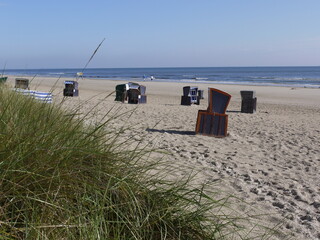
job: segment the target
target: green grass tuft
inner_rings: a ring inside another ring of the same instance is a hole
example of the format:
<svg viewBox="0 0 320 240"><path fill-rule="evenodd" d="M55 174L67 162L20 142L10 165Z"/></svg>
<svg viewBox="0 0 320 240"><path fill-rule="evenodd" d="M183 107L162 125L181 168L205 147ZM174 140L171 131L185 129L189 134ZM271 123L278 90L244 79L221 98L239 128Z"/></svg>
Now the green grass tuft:
<svg viewBox="0 0 320 240"><path fill-rule="evenodd" d="M87 126L83 118L79 119L76 111L71 113L63 111L60 106L40 103L1 86L0 94L0 239L11 239L126 239L190 239L194 240L217 239L229 239L237 228L236 219L221 213L221 208L225 207L227 199L215 200L201 188L193 188L188 185L188 180L176 182L166 180L162 174L150 173L159 163L149 159L150 152L144 149L126 150L126 143L122 142L122 148L115 139L117 132L106 131L108 121L94 126Z"/></svg>

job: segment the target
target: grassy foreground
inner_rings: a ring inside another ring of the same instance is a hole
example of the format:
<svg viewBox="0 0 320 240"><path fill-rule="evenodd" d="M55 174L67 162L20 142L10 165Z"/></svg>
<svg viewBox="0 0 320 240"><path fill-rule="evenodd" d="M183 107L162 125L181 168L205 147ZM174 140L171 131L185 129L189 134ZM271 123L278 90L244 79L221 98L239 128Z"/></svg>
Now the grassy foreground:
<svg viewBox="0 0 320 240"><path fill-rule="evenodd" d="M78 119L76 112L71 114L64 111L58 106L36 102L32 99L13 92L2 87L0 93L0 239L122 239L193 239L197 240L216 239L228 239L233 237L237 228L232 217L221 214L220 210L225 204L226 199L214 200L204 192L202 188L190 188L187 181L181 182L171 182L164 179L162 174L150 174L151 170L161 163L156 163L148 158L149 154L146 150L126 150L126 142L119 146L114 138L118 134L106 133L105 123L91 127L84 124L84 119Z"/></svg>

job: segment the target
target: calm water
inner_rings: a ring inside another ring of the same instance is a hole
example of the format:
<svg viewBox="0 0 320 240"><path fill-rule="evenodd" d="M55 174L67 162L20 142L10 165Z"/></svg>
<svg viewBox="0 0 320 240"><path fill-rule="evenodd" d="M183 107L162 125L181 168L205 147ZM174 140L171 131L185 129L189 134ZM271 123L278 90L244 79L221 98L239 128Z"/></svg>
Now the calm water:
<svg viewBox="0 0 320 240"><path fill-rule="evenodd" d="M234 84L257 85L270 85L300 87L305 87L320 88L320 67L211 67L209 68L89 68L84 71L83 77L88 79L93 78L131 81L140 80L151 80L152 77L154 81L166 81L200 83L213 83ZM23 76L38 76L36 77L47 76L60 78L69 77L75 77L77 72L81 72L83 69L30 69L26 70L18 69L14 70L5 70L5 74Z"/></svg>

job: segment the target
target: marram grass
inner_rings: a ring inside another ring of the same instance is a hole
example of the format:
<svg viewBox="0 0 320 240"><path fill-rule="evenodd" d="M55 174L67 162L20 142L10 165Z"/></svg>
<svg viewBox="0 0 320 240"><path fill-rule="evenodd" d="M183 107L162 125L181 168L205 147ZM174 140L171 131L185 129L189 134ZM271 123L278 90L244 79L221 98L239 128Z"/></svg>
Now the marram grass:
<svg viewBox="0 0 320 240"><path fill-rule="evenodd" d="M150 152L144 149L126 150L126 142L121 149L114 139L115 134L105 131L108 121L94 126L86 126L83 118L79 120L77 113L64 112L61 107L50 104L40 103L1 86L0 93L0 239L106 239L119 240L142 239L189 239L193 240L220 239L233 239L237 234L236 218L222 214L221 210L226 204L226 199L214 200L201 188L193 188L188 185L188 181L173 182L165 179L162 174L149 174L160 162L152 161L149 157Z"/></svg>

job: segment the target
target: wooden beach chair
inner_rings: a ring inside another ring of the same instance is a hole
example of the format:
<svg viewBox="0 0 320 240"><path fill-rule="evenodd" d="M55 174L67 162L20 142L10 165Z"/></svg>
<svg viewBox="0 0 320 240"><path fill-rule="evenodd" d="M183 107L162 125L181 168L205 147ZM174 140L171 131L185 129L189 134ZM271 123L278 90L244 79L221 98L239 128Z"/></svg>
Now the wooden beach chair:
<svg viewBox="0 0 320 240"><path fill-rule="evenodd" d="M227 114L214 113L206 111L207 110L199 110L198 113L197 121L196 126L196 133L209 136L222 137L223 137L227 136L228 116Z"/></svg>
<svg viewBox="0 0 320 240"><path fill-rule="evenodd" d="M16 78L15 81L15 88L24 89L29 89L29 79L25 78Z"/></svg>
<svg viewBox="0 0 320 240"><path fill-rule="evenodd" d="M65 86L65 87L63 91L63 96L67 96L74 97L79 95L78 84L78 82L76 81L66 81L64 82Z"/></svg>
<svg viewBox="0 0 320 240"><path fill-rule="evenodd" d="M255 93L255 91L243 90L241 91L240 92L242 100L241 105L241 112L244 113L255 113L256 111L257 99Z"/></svg>
<svg viewBox="0 0 320 240"><path fill-rule="evenodd" d="M199 110L198 113L195 132L198 134L207 135L205 136L223 137L227 136L228 119L228 115L225 114L226 110L231 98L231 95L218 89L210 88L208 90L209 94L208 95L209 102L208 110Z"/></svg>

